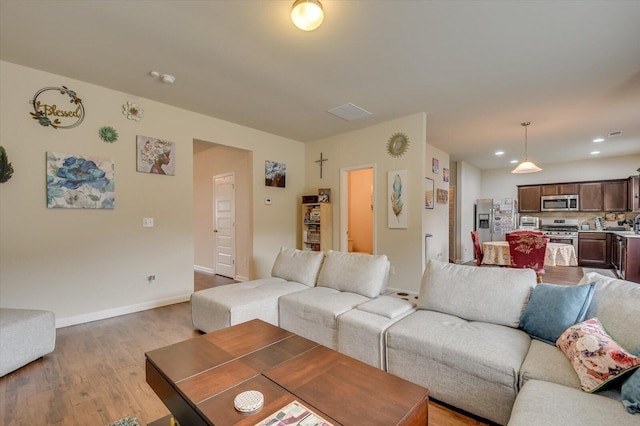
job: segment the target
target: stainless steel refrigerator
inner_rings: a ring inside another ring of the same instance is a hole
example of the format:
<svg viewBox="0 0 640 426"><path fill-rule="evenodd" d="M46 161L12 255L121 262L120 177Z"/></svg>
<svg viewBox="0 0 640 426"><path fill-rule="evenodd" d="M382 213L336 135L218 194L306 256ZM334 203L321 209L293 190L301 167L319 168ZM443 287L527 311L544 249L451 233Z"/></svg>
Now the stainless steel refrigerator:
<svg viewBox="0 0 640 426"><path fill-rule="evenodd" d="M480 243L494 241L506 241L506 234L518 228L518 213L517 200L510 198L504 198L502 199L477 199L475 207L475 230L478 231Z"/></svg>

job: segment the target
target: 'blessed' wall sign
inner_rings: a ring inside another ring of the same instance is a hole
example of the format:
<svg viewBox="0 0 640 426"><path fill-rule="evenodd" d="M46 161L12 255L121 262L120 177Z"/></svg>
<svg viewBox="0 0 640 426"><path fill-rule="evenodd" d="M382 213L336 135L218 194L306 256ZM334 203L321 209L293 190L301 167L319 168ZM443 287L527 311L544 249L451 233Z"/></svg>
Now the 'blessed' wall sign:
<svg viewBox="0 0 640 426"><path fill-rule="evenodd" d="M51 127L55 129L70 129L78 126L84 119L85 113L82 101L75 92L62 85L61 87L47 87L39 90L34 96L33 100L30 101L33 105L35 112L31 112L32 118L38 120L39 124L46 127Z"/></svg>

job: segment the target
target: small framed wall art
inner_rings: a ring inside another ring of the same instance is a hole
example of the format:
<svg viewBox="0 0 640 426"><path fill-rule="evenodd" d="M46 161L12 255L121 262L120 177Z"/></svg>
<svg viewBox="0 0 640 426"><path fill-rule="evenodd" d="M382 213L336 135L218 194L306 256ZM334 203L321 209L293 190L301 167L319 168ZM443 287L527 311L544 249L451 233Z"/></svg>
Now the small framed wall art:
<svg viewBox="0 0 640 426"><path fill-rule="evenodd" d="M113 161L109 159L51 152L47 152L46 176L47 184L47 208L103 209L113 209L115 201L114 184L115 169Z"/></svg>
<svg viewBox="0 0 640 426"><path fill-rule="evenodd" d="M175 143L154 138L138 135L136 139L137 147L137 172L167 175L175 175Z"/></svg>
<svg viewBox="0 0 640 426"><path fill-rule="evenodd" d="M434 207L434 180L429 178L425 178L425 209L433 209Z"/></svg>
<svg viewBox="0 0 640 426"><path fill-rule="evenodd" d="M406 229L408 224L407 217L407 213L408 209L406 197L407 191L407 170L388 171L388 228L395 228Z"/></svg>
<svg viewBox="0 0 640 426"><path fill-rule="evenodd" d="M282 188L286 187L286 164L274 161L270 161L266 160L265 163L265 186L278 187Z"/></svg>

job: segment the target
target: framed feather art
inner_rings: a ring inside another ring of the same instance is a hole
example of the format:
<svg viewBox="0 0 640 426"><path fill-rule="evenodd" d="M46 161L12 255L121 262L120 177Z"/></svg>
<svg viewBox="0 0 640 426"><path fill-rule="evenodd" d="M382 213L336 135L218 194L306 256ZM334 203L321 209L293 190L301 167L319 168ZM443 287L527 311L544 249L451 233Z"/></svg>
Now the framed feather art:
<svg viewBox="0 0 640 426"><path fill-rule="evenodd" d="M408 209L407 204L407 170L388 171L388 228L394 228L407 229L407 213Z"/></svg>

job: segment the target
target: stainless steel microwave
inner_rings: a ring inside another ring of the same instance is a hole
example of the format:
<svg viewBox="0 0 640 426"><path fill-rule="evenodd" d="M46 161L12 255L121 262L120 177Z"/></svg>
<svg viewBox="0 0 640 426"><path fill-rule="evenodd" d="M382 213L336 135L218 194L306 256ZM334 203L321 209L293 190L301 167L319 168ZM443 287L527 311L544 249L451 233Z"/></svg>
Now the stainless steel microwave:
<svg viewBox="0 0 640 426"><path fill-rule="evenodd" d="M541 211L550 211L554 212L561 211L579 211L579 198L577 194L571 195L559 195L541 196Z"/></svg>

